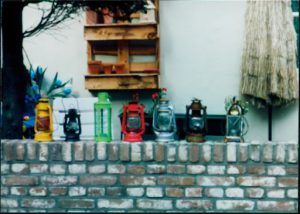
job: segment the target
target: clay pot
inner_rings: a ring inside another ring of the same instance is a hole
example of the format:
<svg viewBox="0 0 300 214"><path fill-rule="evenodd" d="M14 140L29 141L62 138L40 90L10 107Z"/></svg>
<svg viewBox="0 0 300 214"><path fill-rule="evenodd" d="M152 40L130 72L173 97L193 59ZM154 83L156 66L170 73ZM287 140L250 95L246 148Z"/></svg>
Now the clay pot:
<svg viewBox="0 0 300 214"><path fill-rule="evenodd" d="M102 62L100 61L89 61L88 64L88 72L91 74L99 74L101 70L102 64Z"/></svg>
<svg viewBox="0 0 300 214"><path fill-rule="evenodd" d="M111 64L103 64L102 67L103 65L103 70L105 74L111 74L112 73L112 69L113 65Z"/></svg>
<svg viewBox="0 0 300 214"><path fill-rule="evenodd" d="M115 70L117 74L120 74L125 73L125 64L119 63L121 64L115 64L114 67L115 65Z"/></svg>
<svg viewBox="0 0 300 214"><path fill-rule="evenodd" d="M96 12L92 10L88 9L86 12L86 24L97 24L98 20L98 16L97 12Z"/></svg>

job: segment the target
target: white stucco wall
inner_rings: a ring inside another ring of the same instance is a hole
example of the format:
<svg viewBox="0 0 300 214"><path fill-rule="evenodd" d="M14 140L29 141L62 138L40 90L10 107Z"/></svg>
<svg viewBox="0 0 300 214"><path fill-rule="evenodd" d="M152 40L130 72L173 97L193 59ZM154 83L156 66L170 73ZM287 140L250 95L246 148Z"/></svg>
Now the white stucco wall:
<svg viewBox="0 0 300 214"><path fill-rule="evenodd" d="M167 88L169 97L175 108L177 113L185 113L185 107L193 97L200 98L207 107L208 114L224 114L224 99L228 96L239 95L240 67L244 34L244 19L246 7L246 1L242 0L238 1L188 0L165 0L160 2L160 8L161 86ZM58 31L51 30L37 36L25 39L24 46L33 64L38 64L48 67L47 76L53 77L54 73L58 71L62 80L66 80L72 77L75 95L82 97L95 96L88 91L84 89L84 75L87 69L86 62L86 43L83 37L83 15L76 20L65 24L65 28ZM275 109L273 113L273 141L279 141L285 140L298 141L298 113L299 107L298 102L286 108ZM268 141L268 117L267 110L258 110L251 107L249 112L246 116L250 125L250 129L245 140L255 140ZM117 114L123 103L127 102L132 96L126 92L111 92L113 104L114 139L120 139L120 122ZM28 7L24 12L24 28L36 20L35 12ZM152 103L151 98L151 92L141 92L141 102L150 108Z"/></svg>

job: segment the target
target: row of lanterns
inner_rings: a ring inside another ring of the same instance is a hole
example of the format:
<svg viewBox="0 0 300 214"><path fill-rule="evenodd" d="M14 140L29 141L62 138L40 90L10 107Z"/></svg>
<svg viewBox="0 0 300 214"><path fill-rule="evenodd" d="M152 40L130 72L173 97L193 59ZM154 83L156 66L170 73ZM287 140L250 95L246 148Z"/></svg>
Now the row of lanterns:
<svg viewBox="0 0 300 214"><path fill-rule="evenodd" d="M132 100L127 104L123 104L122 125L121 130L124 136L122 140L130 142L139 142L143 140L142 136L145 131L144 105L139 104L138 96L134 96ZM154 108L152 126L156 137L156 141L165 142L174 141L177 129L174 108L166 97L162 97ZM186 107L186 129L187 133L186 138L187 142L204 142L207 129L207 119L206 106L202 106L200 99L193 99L191 104ZM95 140L110 142L112 139L112 129L111 125L112 115L112 105L107 92L98 93L98 101L94 104L94 108ZM42 97L36 107L36 119L34 128L35 132L35 140L40 141L51 141L53 132L52 111L48 99ZM225 141L242 142L247 123L242 113L241 107L234 98L231 106L228 111L226 117L226 132ZM76 109L69 109L65 116L64 125L64 132L66 137L65 141L76 141L80 140L81 128L80 115Z"/></svg>

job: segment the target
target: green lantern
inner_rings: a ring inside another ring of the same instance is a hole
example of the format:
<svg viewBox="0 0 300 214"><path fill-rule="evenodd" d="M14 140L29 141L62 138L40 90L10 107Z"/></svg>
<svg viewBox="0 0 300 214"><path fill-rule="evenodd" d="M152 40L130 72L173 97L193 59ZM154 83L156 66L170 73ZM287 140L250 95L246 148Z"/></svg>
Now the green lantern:
<svg viewBox="0 0 300 214"><path fill-rule="evenodd" d="M104 141L109 142L112 140L111 119L112 104L111 104L108 93L104 92L100 93L98 93L98 102L94 103L94 107L95 135L95 140L99 142L100 141Z"/></svg>

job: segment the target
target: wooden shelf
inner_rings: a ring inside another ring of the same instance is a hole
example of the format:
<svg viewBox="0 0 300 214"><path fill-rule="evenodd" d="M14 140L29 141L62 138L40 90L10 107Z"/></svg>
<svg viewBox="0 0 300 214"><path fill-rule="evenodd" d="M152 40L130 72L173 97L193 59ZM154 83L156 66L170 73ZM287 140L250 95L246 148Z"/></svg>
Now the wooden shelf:
<svg viewBox="0 0 300 214"><path fill-rule="evenodd" d="M158 74L153 74L130 73L126 74L105 74L85 75L85 88L89 90L124 90L145 89L158 89L159 85L159 81Z"/></svg>
<svg viewBox="0 0 300 214"><path fill-rule="evenodd" d="M157 24L155 23L144 23L142 24L101 24L89 25L85 25L84 30L84 36L87 41L91 41L112 40L151 40L158 39Z"/></svg>
<svg viewBox="0 0 300 214"><path fill-rule="evenodd" d="M85 88L89 90L127 90L150 89L159 89L160 61L159 30L159 18L158 14L159 6L159 0L155 0L155 18L156 22L146 23L123 23L103 24L97 23L97 15L95 12L87 13L87 18L89 14L88 24L84 25L84 37L87 42L87 62L96 61L101 61L101 64L124 64L125 74L99 74L93 75L89 74L85 75ZM101 68L98 72L102 72Z"/></svg>

